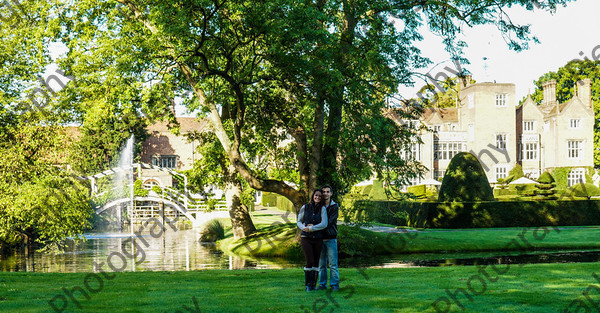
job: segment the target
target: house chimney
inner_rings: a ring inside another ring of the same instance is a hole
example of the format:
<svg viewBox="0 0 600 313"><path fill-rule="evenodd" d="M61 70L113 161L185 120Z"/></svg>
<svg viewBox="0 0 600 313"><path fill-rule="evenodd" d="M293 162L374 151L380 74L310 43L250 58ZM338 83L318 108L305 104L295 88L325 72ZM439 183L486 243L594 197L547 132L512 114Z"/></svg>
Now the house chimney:
<svg viewBox="0 0 600 313"><path fill-rule="evenodd" d="M462 87L469 87L467 86L471 85L472 75L470 74L466 74L468 75L460 76L459 77L459 81L462 81Z"/></svg>
<svg viewBox="0 0 600 313"><path fill-rule="evenodd" d="M577 82L575 86L576 88L576 96L587 106L591 108L593 108L591 97L591 79L587 78Z"/></svg>
<svg viewBox="0 0 600 313"><path fill-rule="evenodd" d="M556 104L556 82L555 80L551 80L542 84L543 92L543 103L544 105L549 104Z"/></svg>

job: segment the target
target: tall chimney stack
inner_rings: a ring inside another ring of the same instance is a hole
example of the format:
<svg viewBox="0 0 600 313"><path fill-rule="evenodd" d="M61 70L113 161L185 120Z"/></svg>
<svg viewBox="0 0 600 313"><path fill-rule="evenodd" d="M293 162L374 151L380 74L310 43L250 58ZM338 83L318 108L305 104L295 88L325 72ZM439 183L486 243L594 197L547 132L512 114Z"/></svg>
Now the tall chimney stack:
<svg viewBox="0 0 600 313"><path fill-rule="evenodd" d="M552 80L545 82L542 84L543 92L543 104L545 105L556 104L556 80Z"/></svg>
<svg viewBox="0 0 600 313"><path fill-rule="evenodd" d="M576 96L587 106L591 108L593 108L591 97L591 79L587 78L582 80L581 80L576 83Z"/></svg>

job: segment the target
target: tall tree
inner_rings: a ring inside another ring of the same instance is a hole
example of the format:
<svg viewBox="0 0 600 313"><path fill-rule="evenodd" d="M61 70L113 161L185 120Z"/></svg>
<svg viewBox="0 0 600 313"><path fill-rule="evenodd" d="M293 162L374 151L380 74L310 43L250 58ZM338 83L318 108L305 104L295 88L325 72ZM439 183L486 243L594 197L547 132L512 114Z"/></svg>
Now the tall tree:
<svg viewBox="0 0 600 313"><path fill-rule="evenodd" d="M59 243L69 236L76 237L87 227L91 209L88 203L88 190L83 183L59 167L68 154L68 147L63 125L69 111L59 105L54 90L46 87L46 81L41 78L51 60L48 48L50 40L57 32L56 23L51 23L47 13L53 4L40 1L31 1L13 8L14 3L0 5L0 36L3 46L0 50L0 131L0 234L0 248L17 244L37 242L44 244Z"/></svg>
<svg viewBox="0 0 600 313"><path fill-rule="evenodd" d="M88 200L89 191L84 183L57 167L56 163L69 151L65 146L67 139L61 126L51 125L53 123L36 112L16 112L3 109L0 113L0 152L3 156L0 162L0 246L12 246L20 243L29 244L36 242L44 245L61 243L68 236L76 237L89 225L88 220L91 215L91 210Z"/></svg>
<svg viewBox="0 0 600 313"><path fill-rule="evenodd" d="M495 24L505 36L510 47L517 50L525 48L530 37L528 26L513 25L504 9L513 5L522 5L531 11L534 7L530 0L375 1L359 0L325 1L270 0L266 1L171 0L167 1L127 0L103 1L82 0L70 3L56 2L50 18L61 28L57 38L70 49L58 63L68 74L78 78L69 91L70 100L94 102L95 93L102 92L103 97L135 103L148 114L165 106L162 93L170 97L190 91L195 95L187 103L188 107L200 107L209 119L232 168L254 189L278 193L287 197L298 207L307 199L308 191L323 183L332 184L338 190L376 173L401 173L400 178L417 175L420 169L403 160L396 152L411 144L416 132L409 124L399 126L390 117L388 101L400 84L412 84L413 70L429 63L413 43L421 38L421 27L425 26L442 37L451 56L460 62L463 43L456 38L464 26ZM298 174L281 177L281 171L270 171L274 164L290 164ZM570 0L549 0L539 4L541 8L551 9ZM409 107L394 113L405 119L414 118L415 111ZM286 145L294 152L282 158L276 151ZM112 88L98 88L99 84L107 84Z"/></svg>

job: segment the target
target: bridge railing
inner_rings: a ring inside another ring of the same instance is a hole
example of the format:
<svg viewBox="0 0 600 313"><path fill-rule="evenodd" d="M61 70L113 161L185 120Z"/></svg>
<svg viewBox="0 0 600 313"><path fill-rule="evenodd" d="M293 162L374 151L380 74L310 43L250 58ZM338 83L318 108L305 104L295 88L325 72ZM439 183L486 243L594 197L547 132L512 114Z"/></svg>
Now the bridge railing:
<svg viewBox="0 0 600 313"><path fill-rule="evenodd" d="M218 201L212 205L208 203L208 201L202 198L197 198L188 193L187 194L178 190L172 189L167 187L161 189L162 191L161 197L177 203L183 207L187 207L187 210L195 212L198 211L210 211L214 210L219 211L224 210L228 210L227 206L225 201Z"/></svg>
<svg viewBox="0 0 600 313"><path fill-rule="evenodd" d="M208 211L219 211L228 210L225 201L219 201L215 202L201 198L195 197L190 194L186 194L178 190L166 187L167 188L161 188L161 192L156 194L159 197L174 202L182 208L187 208L187 211L191 212ZM94 200L96 206L101 207L115 199L107 198L103 197L114 190L110 190L99 194L97 194Z"/></svg>

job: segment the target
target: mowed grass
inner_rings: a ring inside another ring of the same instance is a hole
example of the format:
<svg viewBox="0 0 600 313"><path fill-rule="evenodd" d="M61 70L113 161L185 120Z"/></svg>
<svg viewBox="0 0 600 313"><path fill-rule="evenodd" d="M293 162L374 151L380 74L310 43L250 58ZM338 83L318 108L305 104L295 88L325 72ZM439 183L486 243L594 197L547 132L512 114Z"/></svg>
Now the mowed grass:
<svg viewBox="0 0 600 313"><path fill-rule="evenodd" d="M303 290L303 273L301 269L270 270L217 270L186 272L120 272L113 279L103 278L102 282L86 273L0 273L0 312L54 312L48 302L55 298L54 305L63 312L347 312L556 312L563 312L576 298L591 307L582 294L591 284L600 285L591 273L600 269L596 263L566 263L562 264L529 264L521 266L514 264L508 268L504 265L498 265L497 270L504 273L500 276L489 266L483 268L488 278L476 266L424 268L364 269L341 268L342 288L336 293L317 291L308 293ZM95 293L88 292L89 301L78 291L74 295L81 308L65 295L65 291L78 287L85 289L84 280ZM457 298L464 310L460 309L456 302L448 298L447 291L453 293L460 287L470 295L472 302L463 294L457 294ZM591 294L592 300L600 301L599 292L594 289ZM438 311L431 304L437 300ZM197 310L194 301L198 304Z"/></svg>
<svg viewBox="0 0 600 313"><path fill-rule="evenodd" d="M448 252L481 251L533 250L556 249L600 249L600 227L549 227L509 228L503 228L440 230L425 230L412 234L402 234L403 239L397 244L395 250L401 253L426 252ZM386 233L382 238L387 238L392 236Z"/></svg>
<svg viewBox="0 0 600 313"><path fill-rule="evenodd" d="M428 230L406 233L389 233L375 232L343 225L339 225L338 239L340 252L345 255L364 256L398 254L475 252L496 251L540 251L553 250L600 249L600 227L555 227L484 229ZM295 238L296 224L290 224L261 225L256 233L243 239L235 240L231 236L219 242L219 246L224 250L237 254L254 257L271 257L275 256L293 258L301 257L300 248Z"/></svg>
<svg viewBox="0 0 600 313"><path fill-rule="evenodd" d="M437 253L495 251L519 251L585 249L600 249L600 226L563 226L499 228L461 229L420 229L416 232L400 233L380 233L354 229L344 225L339 225L338 240L343 250L344 241L351 242L358 255L361 250L367 251L366 255L384 254ZM290 252L285 249L299 249L299 245L294 245L295 217L292 213L284 217L272 215L263 211L251 212L258 231L255 235L242 240L235 241L229 233L226 240L220 245L225 249L242 255L263 256L283 256L298 255L298 252ZM375 223L373 225L385 226Z"/></svg>

